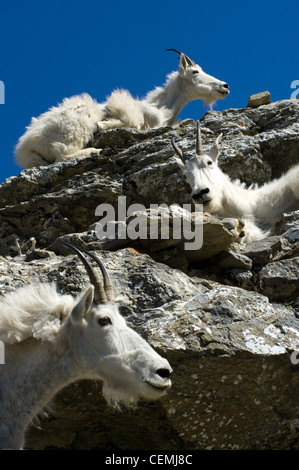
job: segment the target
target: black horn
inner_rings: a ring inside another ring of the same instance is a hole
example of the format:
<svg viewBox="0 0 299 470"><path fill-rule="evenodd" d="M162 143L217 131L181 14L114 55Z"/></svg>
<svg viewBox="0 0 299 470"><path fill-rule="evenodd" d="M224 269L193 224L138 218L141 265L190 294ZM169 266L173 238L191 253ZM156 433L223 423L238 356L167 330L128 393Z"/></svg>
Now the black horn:
<svg viewBox="0 0 299 470"><path fill-rule="evenodd" d="M107 304L108 300L103 284L99 278L97 273L81 251L76 247L69 243L61 240L59 240L59 244L60 243L70 248L78 255L82 262L88 274L91 283L95 289L94 297L95 303L102 304Z"/></svg>
<svg viewBox="0 0 299 470"><path fill-rule="evenodd" d="M166 51L172 51L177 53L181 56L183 55L185 58L188 65L191 66L191 67L196 65L194 61L189 58L188 56L181 52L175 49L166 49Z"/></svg>
<svg viewBox="0 0 299 470"><path fill-rule="evenodd" d="M175 141L175 137L174 136L171 140L172 145L174 149L177 154L181 159L184 163L186 160L186 159L182 151L177 145Z"/></svg>
<svg viewBox="0 0 299 470"><path fill-rule="evenodd" d="M175 49L166 49L166 51L172 51L178 53L180 55L183 53Z"/></svg>
<svg viewBox="0 0 299 470"><path fill-rule="evenodd" d="M116 295L113 283L112 282L108 272L105 266L101 260L95 255L92 253L88 252L84 250L83 252L87 255L89 256L96 262L100 269L103 277L104 283L104 288L106 296L108 301L115 302L116 300Z"/></svg>

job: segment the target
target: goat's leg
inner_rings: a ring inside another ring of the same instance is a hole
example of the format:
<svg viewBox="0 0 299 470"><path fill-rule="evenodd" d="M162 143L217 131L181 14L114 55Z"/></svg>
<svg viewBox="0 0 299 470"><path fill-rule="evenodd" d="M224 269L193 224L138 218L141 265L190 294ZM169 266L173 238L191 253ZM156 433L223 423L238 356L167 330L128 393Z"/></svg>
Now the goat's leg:
<svg viewBox="0 0 299 470"><path fill-rule="evenodd" d="M112 118L107 120L101 121L97 123L98 131L102 131L115 128L124 127L124 124L122 120Z"/></svg>
<svg viewBox="0 0 299 470"><path fill-rule="evenodd" d="M67 161L80 157L88 157L92 155L99 156L100 153L102 149L96 148L84 148L86 149L81 149L76 152L72 154L68 155L62 157L61 161Z"/></svg>
<svg viewBox="0 0 299 470"><path fill-rule="evenodd" d="M243 241L246 243L250 243L253 241L263 239L271 235L271 229L269 228L264 227L264 228L257 226L254 220L248 219L244 219L245 227L244 226L245 231L245 235Z"/></svg>
<svg viewBox="0 0 299 470"><path fill-rule="evenodd" d="M47 166L54 162L50 162L45 159L40 155L36 153L31 153L31 154L26 156L26 169L30 169L36 167L43 166Z"/></svg>

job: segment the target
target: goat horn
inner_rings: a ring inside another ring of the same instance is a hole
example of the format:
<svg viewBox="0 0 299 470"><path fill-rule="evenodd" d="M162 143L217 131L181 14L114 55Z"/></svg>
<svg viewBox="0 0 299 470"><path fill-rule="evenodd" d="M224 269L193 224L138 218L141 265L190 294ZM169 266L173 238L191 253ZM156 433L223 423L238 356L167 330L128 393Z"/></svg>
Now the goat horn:
<svg viewBox="0 0 299 470"><path fill-rule="evenodd" d="M171 140L172 145L174 149L177 154L181 159L184 163L186 160L186 159L182 151L177 145L175 142L175 138L174 136Z"/></svg>
<svg viewBox="0 0 299 470"><path fill-rule="evenodd" d="M202 144L201 133L200 124L198 121L197 126L197 130L196 147L196 154L199 155L204 155L204 153Z"/></svg>
<svg viewBox="0 0 299 470"><path fill-rule="evenodd" d="M105 266L101 260L95 255L92 253L86 251L82 251L89 256L96 262L100 269L104 280L104 288L106 296L108 301L115 302L116 300L116 296L115 289L108 272Z"/></svg>
<svg viewBox="0 0 299 470"><path fill-rule="evenodd" d="M184 55L189 66L194 66L196 65L194 61L189 58L188 56L181 52L175 49L166 49L166 51L172 51L178 53L180 55Z"/></svg>
<svg viewBox="0 0 299 470"><path fill-rule="evenodd" d="M181 55L183 53L175 49L166 49L166 51L172 51L177 53Z"/></svg>
<svg viewBox="0 0 299 470"><path fill-rule="evenodd" d="M106 304L108 303L108 301L103 285L96 272L92 266L81 251L77 248L69 243L61 240L59 242L67 246L73 250L77 254L81 260L89 276L91 284L95 287L95 291L94 296L95 303Z"/></svg>

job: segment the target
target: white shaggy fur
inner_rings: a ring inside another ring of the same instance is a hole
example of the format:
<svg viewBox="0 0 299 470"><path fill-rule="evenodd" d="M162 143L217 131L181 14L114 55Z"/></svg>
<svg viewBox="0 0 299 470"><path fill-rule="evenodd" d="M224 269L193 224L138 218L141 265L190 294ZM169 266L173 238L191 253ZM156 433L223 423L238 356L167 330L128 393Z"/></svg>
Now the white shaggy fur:
<svg viewBox="0 0 299 470"><path fill-rule="evenodd" d="M25 340L32 337L38 340L53 342L60 327L62 322L70 312L74 305L74 300L72 296L68 295L59 295L54 284L38 284L36 285L26 286L19 290L7 294L0 304L1 305L0 316L0 340L7 344L14 344Z"/></svg>
<svg viewBox="0 0 299 470"><path fill-rule="evenodd" d="M33 118L30 125L24 135L20 138L15 150L15 157L18 164L23 167L28 168L47 165L81 156L86 156L97 153L101 150L89 147L93 135L97 130L101 131L126 126L140 130L158 127L172 124L183 107L190 101L200 99L212 105L216 100L225 98L229 92L227 84L203 72L201 68L185 55L180 52L180 63L179 70L170 74L164 87L159 87L152 91L143 99L134 99L127 90L116 90L110 95L105 103L98 103L86 94L79 95L64 99L62 103L52 108L37 118Z"/></svg>
<svg viewBox="0 0 299 470"><path fill-rule="evenodd" d="M99 379L103 381L103 393L108 403L121 401L127 404L135 402L141 397L152 400L160 398L171 385L169 377L171 370L168 361L156 353L145 340L128 327L123 317L119 314L117 305L111 300L99 303L96 285L90 285L77 300L71 296L57 294L54 284L42 284L35 286L26 286L8 295L0 303L0 339L5 345L5 364L0 364L0 449L23 449L25 432L34 417L49 401L56 393L68 384L83 379Z"/></svg>
<svg viewBox="0 0 299 470"><path fill-rule="evenodd" d="M194 201L199 204L203 204L203 210L227 218L234 218L242 220L245 225L245 242L249 242L267 237L283 213L299 209L299 165L292 168L284 175L279 178L260 187L254 185L248 189L238 181L231 181L229 177L222 172L217 163L219 152L219 145L222 135L218 137L215 143L207 154L203 153L199 125L198 123L197 146L196 156L185 155L177 146L173 139L172 143L177 154L180 158L175 157L192 190L191 195Z"/></svg>

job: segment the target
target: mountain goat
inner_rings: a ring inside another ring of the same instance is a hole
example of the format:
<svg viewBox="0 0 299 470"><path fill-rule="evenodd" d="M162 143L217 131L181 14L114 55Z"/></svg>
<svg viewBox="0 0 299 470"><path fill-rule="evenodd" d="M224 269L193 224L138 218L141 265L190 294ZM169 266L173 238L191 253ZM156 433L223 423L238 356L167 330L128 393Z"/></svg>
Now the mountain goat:
<svg viewBox="0 0 299 470"><path fill-rule="evenodd" d="M171 385L170 376L172 370L167 360L158 355L145 340L128 327L124 319L119 313L115 298L115 290L103 263L92 253L82 252L68 244L80 257L88 273L91 284L77 300L71 296L58 294L53 284L42 284L24 287L10 294L0 302L0 339L5 345L5 364L0 366L0 449L23 449L25 432L34 417L58 391L70 383L83 379L99 379L103 381L103 393L108 403L115 402L132 403L141 398L152 400L160 398ZM94 267L84 255L89 255L97 264L102 272L104 285L101 281Z"/></svg>
<svg viewBox="0 0 299 470"><path fill-rule="evenodd" d="M33 118L24 135L20 137L15 149L15 159L20 166L27 168L38 166L43 166L81 156L87 156L93 153L99 154L99 149L88 148L95 132L126 126L140 130L159 127L173 124L177 116L186 104L193 100L201 99L210 105L219 99L225 98L229 93L229 88L227 84L207 74L186 55L173 49L168 49L180 53L180 61L179 70L171 73L168 77L164 87L158 87L148 93L144 99L134 99L128 91L120 89L113 91L105 103L98 103L87 94L77 95L70 98L65 98L62 103L44 113L37 118Z"/></svg>
<svg viewBox="0 0 299 470"><path fill-rule="evenodd" d="M222 172L217 163L219 152L219 144L223 135L221 133L207 154L204 153L202 145L200 127L198 122L197 127L196 150L196 156L184 154L172 138L172 145L179 158L175 157L177 162L192 190L191 195L195 203L203 205L203 210L226 218L230 217L242 220L244 224L245 236L244 241L249 242L267 237L275 224L284 212L295 210L299 209L299 164L292 168L285 174L279 178L260 187L254 185L248 188L237 181L231 181L229 177Z"/></svg>

